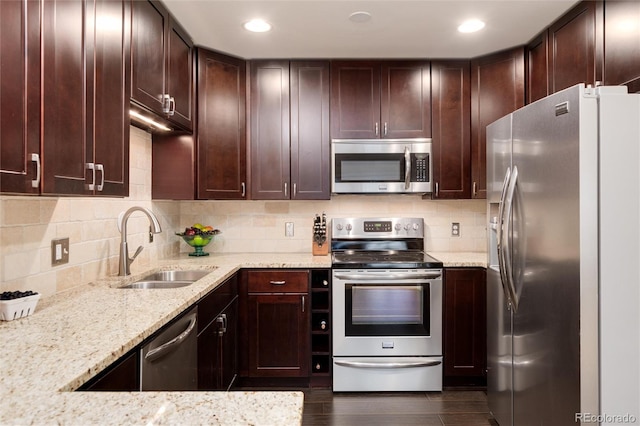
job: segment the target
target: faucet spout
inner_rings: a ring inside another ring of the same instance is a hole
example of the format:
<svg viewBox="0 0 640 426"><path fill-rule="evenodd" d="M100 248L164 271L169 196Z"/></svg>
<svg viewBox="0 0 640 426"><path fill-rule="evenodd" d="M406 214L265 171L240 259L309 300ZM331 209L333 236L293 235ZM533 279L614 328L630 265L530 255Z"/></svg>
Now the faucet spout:
<svg viewBox="0 0 640 426"><path fill-rule="evenodd" d="M138 248L135 255L131 259L129 256L127 238L127 222L132 213L139 211L143 213L148 217L150 224L150 241L152 241L152 234L157 234L162 232L161 226L158 219L152 211L146 208L138 206L135 206L128 209L123 215L121 225L121 238L119 260L119 276L123 276L130 275L130 266L131 264L142 249L142 246Z"/></svg>

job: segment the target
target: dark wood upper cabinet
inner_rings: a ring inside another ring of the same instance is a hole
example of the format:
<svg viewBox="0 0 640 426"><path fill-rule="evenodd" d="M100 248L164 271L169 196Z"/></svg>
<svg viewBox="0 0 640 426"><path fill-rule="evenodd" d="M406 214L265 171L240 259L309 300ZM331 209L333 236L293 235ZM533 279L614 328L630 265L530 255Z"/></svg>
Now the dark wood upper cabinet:
<svg viewBox="0 0 640 426"><path fill-rule="evenodd" d="M604 85L615 85L626 84L629 88L629 92L640 92L640 25L640 2L635 1L607 0L604 4Z"/></svg>
<svg viewBox="0 0 640 426"><path fill-rule="evenodd" d="M542 33L532 40L526 47L526 103L528 104L545 97L549 94L548 63L548 32L546 29Z"/></svg>
<svg viewBox="0 0 640 426"><path fill-rule="evenodd" d="M524 48L516 48L475 59L471 61L471 172L472 186L471 198L486 199L486 126L499 118L516 110L524 105L524 88L525 84L524 69Z"/></svg>
<svg viewBox="0 0 640 426"><path fill-rule="evenodd" d="M0 1L0 64L0 80L2 84L0 91L0 193L40 194L40 180L37 173L41 159L40 142L40 1L22 1Z"/></svg>
<svg viewBox="0 0 640 426"><path fill-rule="evenodd" d="M128 2L107 0L70 2L52 0L43 2L42 47L42 143L43 149L42 180L42 192L47 194L128 196L129 152L128 84L130 11Z"/></svg>
<svg viewBox="0 0 640 426"><path fill-rule="evenodd" d="M432 141L434 191L431 195L433 199L453 199L470 198L471 191L470 132L470 61L438 61L432 63L432 116L433 132Z"/></svg>
<svg viewBox="0 0 640 426"><path fill-rule="evenodd" d="M549 27L549 93L554 93L579 83L589 84L593 85L602 80L602 44L600 39L602 35L598 25L602 4L601 0L595 1L582 1Z"/></svg>
<svg viewBox="0 0 640 426"><path fill-rule="evenodd" d="M289 120L289 61L251 61L250 68L251 151L251 199L290 199L290 143Z"/></svg>
<svg viewBox="0 0 640 426"><path fill-rule="evenodd" d="M251 190L251 199L330 199L329 168L329 72L328 61L264 61L251 61L250 81L251 141Z"/></svg>
<svg viewBox="0 0 640 426"><path fill-rule="evenodd" d="M181 128L188 131L193 129L193 44L188 35L160 2L153 0L137 0L132 2L133 8L131 59L131 100L140 106L176 124Z"/></svg>
<svg viewBox="0 0 640 426"><path fill-rule="evenodd" d="M291 178L292 186L291 199L330 199L330 146L329 123L329 63L325 61L291 61L290 66L291 124L290 122Z"/></svg>
<svg viewBox="0 0 640 426"><path fill-rule="evenodd" d="M203 49L198 49L197 81L198 97L198 116L196 129L198 170L197 175L198 199L245 199L246 193L246 61Z"/></svg>
<svg viewBox="0 0 640 426"><path fill-rule="evenodd" d="M391 61L333 61L331 65L331 138L394 138L431 137L430 95L430 62L410 61L395 62Z"/></svg>

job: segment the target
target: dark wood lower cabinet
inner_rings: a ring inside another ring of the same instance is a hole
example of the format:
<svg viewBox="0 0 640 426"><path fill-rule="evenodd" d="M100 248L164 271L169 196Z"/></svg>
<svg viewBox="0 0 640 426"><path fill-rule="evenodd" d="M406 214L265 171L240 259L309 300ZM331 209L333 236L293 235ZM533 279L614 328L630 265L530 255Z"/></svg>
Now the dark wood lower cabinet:
<svg viewBox="0 0 640 426"><path fill-rule="evenodd" d="M443 318L444 354L444 386L486 386L486 274L484 268L445 268L445 282Z"/></svg>
<svg viewBox="0 0 640 426"><path fill-rule="evenodd" d="M237 339L238 317L238 295L237 276L234 275L203 298L198 304L198 390L228 390L233 384L237 374Z"/></svg>
<svg viewBox="0 0 640 426"><path fill-rule="evenodd" d="M311 361L309 271L305 270L251 270L244 272L240 285L242 334L241 347L245 348L241 353L241 375L248 378L300 378L308 381L310 370L309 366Z"/></svg>
<svg viewBox="0 0 640 426"><path fill-rule="evenodd" d="M83 385L79 390L92 391L140 391L139 349L136 349L125 355L102 373L92 380Z"/></svg>

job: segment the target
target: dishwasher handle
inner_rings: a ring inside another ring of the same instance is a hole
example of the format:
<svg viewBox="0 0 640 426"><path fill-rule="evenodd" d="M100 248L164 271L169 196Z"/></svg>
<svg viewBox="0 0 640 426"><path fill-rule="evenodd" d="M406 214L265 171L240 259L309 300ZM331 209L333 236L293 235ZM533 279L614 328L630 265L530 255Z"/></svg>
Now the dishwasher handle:
<svg viewBox="0 0 640 426"><path fill-rule="evenodd" d="M152 362L153 361L161 357L172 350L183 342L193 331L196 325L197 321L197 315L193 314L189 322L187 329L183 332L174 338L158 347L154 349L149 351L145 356L145 360Z"/></svg>

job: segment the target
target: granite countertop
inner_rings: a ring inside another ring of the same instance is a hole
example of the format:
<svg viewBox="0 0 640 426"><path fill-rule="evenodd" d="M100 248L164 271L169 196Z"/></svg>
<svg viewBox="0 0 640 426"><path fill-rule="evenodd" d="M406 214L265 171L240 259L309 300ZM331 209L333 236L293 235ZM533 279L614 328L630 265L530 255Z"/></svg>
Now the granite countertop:
<svg viewBox="0 0 640 426"><path fill-rule="evenodd" d="M242 254L214 255L198 258L181 255L144 268L132 264L132 276L107 278L41 300L32 316L8 322L0 322L0 339L2 346L0 357L0 396L3 407L0 413L0 424L197 424L301 424L304 393L290 391L228 392L72 392L115 361L242 268L330 268L330 256L293 253ZM179 269L200 268L209 269L211 273L187 287L157 290L118 289L156 269ZM448 266L486 266L486 255L480 253L430 253Z"/></svg>

